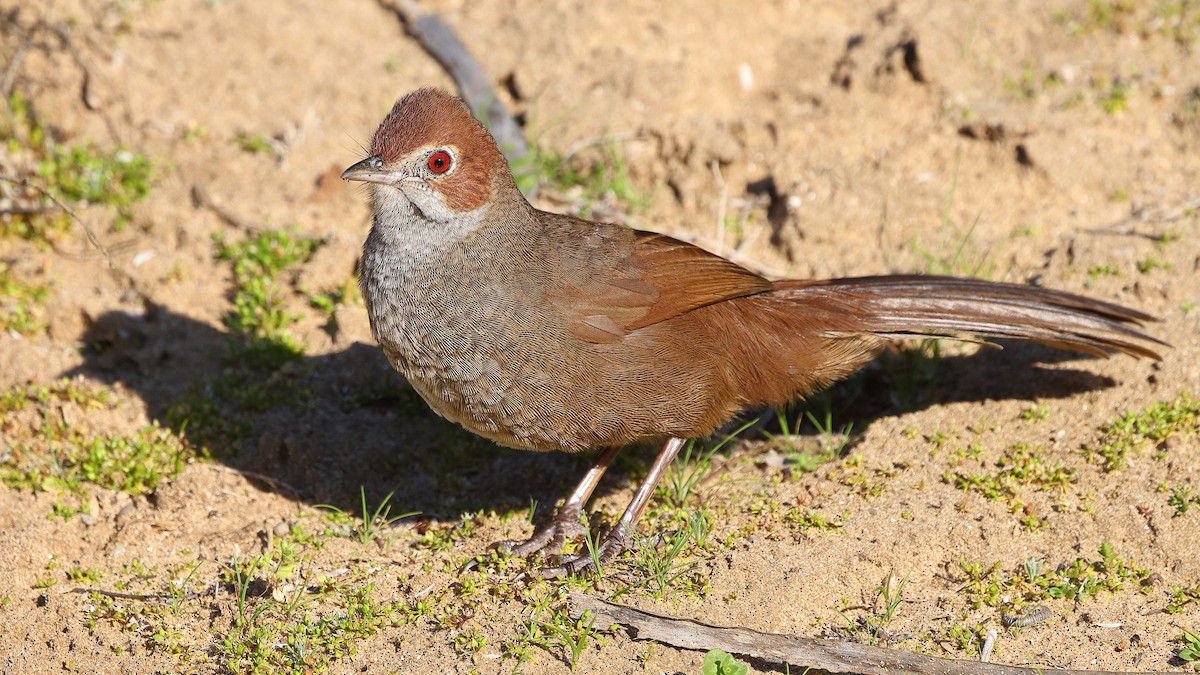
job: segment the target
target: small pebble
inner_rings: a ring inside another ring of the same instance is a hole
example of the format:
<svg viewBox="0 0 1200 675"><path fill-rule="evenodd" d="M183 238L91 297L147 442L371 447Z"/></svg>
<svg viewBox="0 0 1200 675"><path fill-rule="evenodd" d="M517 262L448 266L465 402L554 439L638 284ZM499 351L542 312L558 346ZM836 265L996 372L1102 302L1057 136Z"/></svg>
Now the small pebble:
<svg viewBox="0 0 1200 675"><path fill-rule="evenodd" d="M741 87L744 91L752 90L754 82L752 67L746 63L741 63L738 68L738 74Z"/></svg>
<svg viewBox="0 0 1200 675"><path fill-rule="evenodd" d="M290 533L290 527L288 523L284 521L280 521L273 527L272 532L275 537L283 537Z"/></svg>
<svg viewBox="0 0 1200 675"><path fill-rule="evenodd" d="M136 254L131 261L131 263L134 268L138 268L153 258L158 254L153 250L143 250Z"/></svg>

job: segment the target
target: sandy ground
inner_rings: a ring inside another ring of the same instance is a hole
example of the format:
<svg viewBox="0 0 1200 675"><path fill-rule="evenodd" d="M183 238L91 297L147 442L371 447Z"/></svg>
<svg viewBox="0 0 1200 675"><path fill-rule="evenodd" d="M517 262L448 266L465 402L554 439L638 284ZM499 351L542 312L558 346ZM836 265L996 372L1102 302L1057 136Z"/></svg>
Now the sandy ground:
<svg viewBox="0 0 1200 675"><path fill-rule="evenodd" d="M515 581L525 563L490 554L491 542L529 534L531 501L541 523L587 464L582 458L522 453L488 445L434 417L386 365L353 290L327 312L311 307L312 296L350 286L369 220L362 192L338 180L396 97L421 85L454 85L378 3L305 0L27 3L4 0L3 83L31 104L48 137L62 146L122 147L153 161L152 187L117 230L113 208L74 206L111 254L99 257L77 224L47 242L0 238L0 257L14 279L47 287L32 330L0 335L0 387L8 391L0 435L0 667L6 672L296 671L379 672L699 672L703 656L571 622L560 591L569 587L672 615L772 632L839 637L954 658L977 658L983 634L996 629L995 662L1087 669L1185 671L1183 630L1200 631L1200 505L1200 458L1194 413L1156 443L1135 440L1126 465L1112 468L1084 450L1102 445L1106 420L1200 393L1200 55L1200 13L1192 2L695 2L431 2L476 54L536 144L585 168L618 158L643 205L544 187L542 207L598 213L696 242L771 276L803 277L929 271L1044 284L1136 307L1162 318L1151 331L1173 345L1161 361L1086 358L1012 344L1002 351L944 345L941 360L915 363L893 354L829 398L835 427L854 423L849 449L805 472L794 449L822 446L818 432L772 441L770 424L722 450L681 505L660 492L644 525L647 535L698 517L707 529L671 562L681 575L660 587L634 552L594 577L559 583ZM227 360L236 279L213 239L234 242L280 227L321 242L314 255L275 278L301 358L276 371L245 374ZM61 448L138 435L151 423L185 461L151 491L14 480ZM1114 589L1048 599L1022 593L1027 560L1061 581L1078 559ZM599 489L597 526L616 517L652 453L632 449ZM1016 447L1032 448L1046 472L1023 482L1007 480ZM421 514L364 531L360 487L371 510L390 493L391 515ZM27 175L36 157L18 138L3 150L3 173ZM1000 617L1042 603L1050 617L1030 627L1004 627ZM1009 486L999 498L966 486L972 476ZM76 377L42 400L20 392ZM752 660L752 672L784 672L784 667ZM143 596L129 599L88 593L91 588ZM238 392L269 392L253 406Z"/></svg>

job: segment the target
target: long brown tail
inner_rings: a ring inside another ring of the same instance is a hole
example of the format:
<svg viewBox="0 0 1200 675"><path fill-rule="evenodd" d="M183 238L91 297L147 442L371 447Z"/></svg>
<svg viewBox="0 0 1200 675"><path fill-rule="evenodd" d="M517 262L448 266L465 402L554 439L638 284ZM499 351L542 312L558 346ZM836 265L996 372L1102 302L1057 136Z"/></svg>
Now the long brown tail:
<svg viewBox="0 0 1200 675"><path fill-rule="evenodd" d="M1120 353L1159 359L1157 349L1168 344L1138 329L1155 318L1135 310L1077 295L1028 286L949 277L899 275L812 281L781 281L765 292L729 299L690 311L662 325L656 339L685 340L696 346L690 357L712 366L703 373L712 378L697 385L688 381L682 390L704 400L686 407L701 410L702 415L687 422L688 433L708 433L738 410L749 406L785 404L856 372L879 352L889 339L929 336L963 339L995 338L1028 340L1101 356ZM675 377L695 374L698 369L680 366Z"/></svg>
<svg viewBox="0 0 1200 675"><path fill-rule="evenodd" d="M1155 318L1139 311L1074 294L1030 286L951 277L898 275L814 281L780 281L772 294L802 306L845 307L824 331L831 337L868 333L887 338L907 338L924 336L1026 339L1056 347L1102 356L1117 352L1159 360L1160 356L1154 347L1170 345L1137 329Z"/></svg>

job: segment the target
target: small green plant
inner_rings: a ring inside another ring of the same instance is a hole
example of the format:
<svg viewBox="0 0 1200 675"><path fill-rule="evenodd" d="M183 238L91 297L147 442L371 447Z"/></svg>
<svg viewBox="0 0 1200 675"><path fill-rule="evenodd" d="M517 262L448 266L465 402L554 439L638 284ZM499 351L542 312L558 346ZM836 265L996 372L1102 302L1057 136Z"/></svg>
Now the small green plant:
<svg viewBox="0 0 1200 675"><path fill-rule="evenodd" d="M878 588L878 596L884 605L879 615L879 627L885 627L891 623L898 608L903 601L903 592L908 580L907 574L902 579L898 579L890 572Z"/></svg>
<svg viewBox="0 0 1200 675"><path fill-rule="evenodd" d="M262 134L252 134L245 132L237 132L234 136L233 142L239 149L252 154L276 154L276 149L270 138Z"/></svg>
<svg viewBox="0 0 1200 675"><path fill-rule="evenodd" d="M1090 460L1100 459L1105 471L1112 472L1125 467L1130 457L1148 443L1153 443L1161 447L1169 437L1180 435L1195 435L1200 429L1200 400L1194 399L1189 392L1182 392L1173 400L1156 403L1135 412L1131 411L1104 423L1100 428L1100 437L1096 443L1084 446L1083 451L1085 457Z"/></svg>
<svg viewBox="0 0 1200 675"><path fill-rule="evenodd" d="M1118 79L1114 79L1107 91L1102 94L1097 101L1101 108L1109 115L1114 115L1125 110L1128 106L1128 102L1129 86Z"/></svg>
<svg viewBox="0 0 1200 675"><path fill-rule="evenodd" d="M148 194L151 186L152 166L150 161L125 149L105 151L89 144L68 147L52 145L38 165L37 174L45 179L50 189L65 201L82 205L103 204L115 207L118 216L112 225L118 230L132 218L132 206Z"/></svg>
<svg viewBox="0 0 1200 675"><path fill-rule="evenodd" d="M98 582L103 575L103 571L92 568L85 568L74 566L67 570L67 576L68 580L74 583L85 584L94 584Z"/></svg>
<svg viewBox="0 0 1200 675"><path fill-rule="evenodd" d="M687 442L677 458L671 465L659 486L659 490L668 506L677 509L683 509L694 495L697 488L711 468L711 458L753 424L748 422L714 444L706 444L703 448L698 450L694 439Z"/></svg>
<svg viewBox="0 0 1200 675"><path fill-rule="evenodd" d="M419 545L432 551L443 552L453 549L456 543L470 537L483 521L482 514L465 514L458 522L441 525L431 525L426 528L419 541Z"/></svg>
<svg viewBox="0 0 1200 675"><path fill-rule="evenodd" d="M1119 34L1136 33L1140 39L1147 40L1159 37L1170 39L1185 48L1195 44L1200 34L1200 10L1192 2L1173 0L1159 2L1137 2L1133 0L1090 0L1084 12L1057 11L1053 15L1056 22L1068 28L1073 34L1081 35L1104 31Z"/></svg>
<svg viewBox="0 0 1200 675"><path fill-rule="evenodd" d="M679 592L699 593L698 580L691 577L696 567L694 563L680 561L680 555L691 545L701 546L707 537L709 525L700 513L692 513L684 527L641 543L637 550L634 565L642 571L641 580L615 592L614 598L643 586L649 587L651 596L662 599ZM657 545L661 540L662 548Z"/></svg>
<svg viewBox="0 0 1200 675"><path fill-rule="evenodd" d="M1089 0L1086 12L1075 13L1064 10L1054 13L1054 21L1068 28L1073 34L1082 35L1108 30L1117 33L1124 33L1133 19L1136 4L1131 0Z"/></svg>
<svg viewBox="0 0 1200 675"><path fill-rule="evenodd" d="M1168 593L1169 597L1167 605L1164 611L1171 614L1180 613L1184 612L1189 607L1200 606L1200 586L1185 587L1178 585L1173 585Z"/></svg>
<svg viewBox="0 0 1200 675"><path fill-rule="evenodd" d="M7 263L0 262L0 330L9 331L25 335L31 335L44 329L46 325L41 319L42 311L41 307L46 298L47 290L45 286L24 282L15 276Z"/></svg>
<svg viewBox="0 0 1200 675"><path fill-rule="evenodd" d="M602 581L604 573L603 566L603 561L601 555L601 546L603 539L602 535L589 529L584 535L584 545L592 564L591 570L594 572L598 581Z"/></svg>
<svg viewBox="0 0 1200 675"><path fill-rule="evenodd" d="M335 338L340 328L337 316L337 311L347 304L361 304L361 298L356 279L349 278L340 286L327 291L315 293L309 293L309 306L325 316L325 324L322 329Z"/></svg>
<svg viewBox="0 0 1200 675"><path fill-rule="evenodd" d="M1132 14L1135 6L1133 0L1089 0L1089 17L1094 27L1098 29L1111 28L1121 30L1120 24L1126 16Z"/></svg>
<svg viewBox="0 0 1200 675"><path fill-rule="evenodd" d="M576 670L587 645L600 641L600 631L595 625L595 616L589 611L584 613L576 620L571 618L564 607L553 608L549 605L554 599L554 594L548 594L526 606L533 616L521 623L522 633L501 647L506 657L516 660L518 666L532 658L528 648L535 646L551 653L559 653L572 672Z"/></svg>
<svg viewBox="0 0 1200 675"><path fill-rule="evenodd" d="M1108 263L1101 265L1094 265L1088 268L1086 285L1090 287L1095 283L1097 279L1104 277L1116 277L1120 276L1120 270L1113 264Z"/></svg>
<svg viewBox="0 0 1200 675"><path fill-rule="evenodd" d="M978 654L986 638L986 628L980 624L969 626L954 624L947 630L947 637L953 647L958 651L971 655Z"/></svg>
<svg viewBox="0 0 1200 675"><path fill-rule="evenodd" d="M214 650L223 666L232 672L267 673L281 672L292 673L324 672L337 663L356 654L356 643L398 623L401 617L399 604L379 602L372 597L373 586L369 584L357 588L331 587L324 591L324 595L332 596L335 607L323 612L289 613L287 604L246 593L247 599L235 617L233 626L219 638ZM242 590L252 588L255 577L248 583L242 578L235 579L240 601Z"/></svg>
<svg viewBox="0 0 1200 675"><path fill-rule="evenodd" d="M1169 270L1173 267L1169 262L1165 261L1153 256L1140 260L1137 264L1137 268L1140 273L1145 274L1158 269Z"/></svg>
<svg viewBox="0 0 1200 675"><path fill-rule="evenodd" d="M749 667L739 662L731 655L719 649L713 649L706 653L702 665L702 675L746 675Z"/></svg>
<svg viewBox="0 0 1200 675"><path fill-rule="evenodd" d="M589 162L581 160L576 154L564 155L535 144L526 159L512 167L520 188L527 194L538 184L549 185L554 191L565 195L576 191L580 194L579 202L575 207L579 214L586 217L597 203L614 200L636 211L644 211L649 207L650 199L638 193L633 186L628 174L628 169L616 142L609 142L601 145L600 155Z"/></svg>
<svg viewBox="0 0 1200 675"><path fill-rule="evenodd" d="M176 655L182 659L187 657L188 649L183 643L182 632L170 624L166 604L153 602L123 602L108 595L93 591L89 596L89 607L85 615L84 625L90 633L94 634L98 625L105 624L126 632L134 632L141 637L141 645L149 652Z"/></svg>
<svg viewBox="0 0 1200 675"><path fill-rule="evenodd" d="M0 413L12 413L33 407L40 410L51 404L57 405L71 403L86 410L108 408L117 405L110 389L92 385L81 378L72 379L61 378L47 385L33 383L15 386L0 393ZM61 425L51 425L57 428Z"/></svg>
<svg viewBox="0 0 1200 675"><path fill-rule="evenodd" d="M202 449L203 455L230 456L235 455L241 441L249 436L255 416L281 406L300 407L312 400L313 392L302 382L307 370L300 361L305 347L289 335L288 329L299 317L285 309L285 290L279 279L287 270L309 260L320 244L318 240L301 236L290 230L270 230L236 243L228 243L219 235L214 237L217 259L229 262L233 274L232 307L223 320L231 332L221 370L210 378L193 382L184 395L169 405L166 414L167 423L174 429L185 430L188 439ZM371 387L364 387L361 397L370 395Z"/></svg>
<svg viewBox="0 0 1200 675"><path fill-rule="evenodd" d="M784 515L782 520L795 534L815 530L823 532L835 531L844 528L845 520L849 515L849 511L845 511L835 518L831 518L812 510L802 510L797 507L792 507Z"/></svg>
<svg viewBox="0 0 1200 675"><path fill-rule="evenodd" d="M843 599L835 610L847 624L842 634L865 644L877 644L891 639L886 627L894 620L897 611L903 602L903 593L909 577L898 578L894 573L890 572L875 589L874 599L869 603L853 606L848 599ZM852 609L863 610L862 615L852 619L845 612Z"/></svg>
<svg viewBox="0 0 1200 675"><path fill-rule="evenodd" d="M572 673L576 670L582 653L596 633L594 616L589 611L573 624L551 623L544 625L547 631L564 649L570 655L567 659Z"/></svg>
<svg viewBox="0 0 1200 675"><path fill-rule="evenodd" d="M712 456L716 450L716 446L697 451L695 439L690 439L671 465L658 488L665 498L667 505L676 508L684 507L710 469Z"/></svg>
<svg viewBox="0 0 1200 675"><path fill-rule="evenodd" d="M1138 567L1117 556L1110 542L1103 542L1098 549L1100 557L1097 561L1079 558L1050 570L1039 560L1026 560L1013 572L1005 571L999 562L986 566L979 562L959 561L959 567L965 577L965 582L958 591L974 609L983 606L1019 609L1024 606L1052 600L1069 600L1079 604L1103 591L1119 592L1126 583L1134 583L1138 589L1143 589L1150 574L1147 569Z"/></svg>
<svg viewBox="0 0 1200 675"><path fill-rule="evenodd" d="M309 261L320 244L318 240L301 236L290 230L269 230L240 243L227 243L219 234L214 237L218 259L231 263L234 278L233 307L223 320L236 337L232 344L231 357L252 367L263 369L273 369L303 354L303 347L287 334L286 328L299 318L284 309L284 302L277 278L286 268Z"/></svg>
<svg viewBox="0 0 1200 675"><path fill-rule="evenodd" d="M882 362L890 381L896 404L902 410L911 409L919 403L925 392L929 391L929 386L936 378L941 357L942 340L935 338L924 338L912 344L907 344L894 353L887 354Z"/></svg>
<svg viewBox="0 0 1200 675"><path fill-rule="evenodd" d="M1027 581L1032 583L1042 574L1044 562L1042 559L1032 558L1022 562L1022 570Z"/></svg>
<svg viewBox="0 0 1200 675"><path fill-rule="evenodd" d="M1194 670L1200 670L1200 634L1189 631L1186 629L1182 629L1182 633L1178 639L1185 645L1177 653L1178 658L1192 665Z"/></svg>
<svg viewBox="0 0 1200 675"><path fill-rule="evenodd" d="M1005 89L1012 93L1017 100L1024 102L1032 101L1036 96L1038 92L1038 79L1035 74L1033 68L1033 63L1030 61L1026 61L1021 73L1018 77L1005 76L1003 83Z"/></svg>
<svg viewBox="0 0 1200 675"><path fill-rule="evenodd" d="M785 464L793 470L808 473L844 454L850 442L854 424L851 420L835 432L832 411L832 400L827 392L813 399L810 403L821 407L821 417L814 415L811 407L805 409L797 419L794 425L790 423L786 409L776 409L775 414L781 433L777 436L770 436L775 445L785 453ZM808 421L818 433L821 441L820 447L817 451L798 449L794 439L799 434L804 420Z"/></svg>
<svg viewBox="0 0 1200 675"><path fill-rule="evenodd" d="M1174 508L1174 516L1178 517L1184 515L1193 507L1200 507L1200 494L1188 485L1183 484L1179 484L1171 489L1172 494L1168 499L1168 504Z"/></svg>
<svg viewBox="0 0 1200 675"><path fill-rule="evenodd" d="M1032 447L1022 442L1008 447L994 465L998 471L993 473L945 472L942 477L942 481L961 490L975 492L990 500L1000 501L1008 505L1010 512L1020 514L1019 523L1030 530L1040 529L1046 525L1046 521L1035 514L1032 506L1021 499L1021 488L1027 485L1039 490L1064 491L1068 485L1078 482L1080 474L1079 470L1065 466L1060 459L1050 464L1041 446Z"/></svg>
<svg viewBox="0 0 1200 675"><path fill-rule="evenodd" d="M848 457L827 472L826 477L835 480L843 485L852 488L853 492L865 498L873 498L883 494L887 486L887 480L896 474L900 467L892 465L888 466L868 467L864 455L856 454Z"/></svg>
<svg viewBox="0 0 1200 675"><path fill-rule="evenodd" d="M68 406L86 409L114 405L107 389L90 387L76 380L60 380L50 385L31 385L15 387L0 395L0 413L17 413L31 407L41 412L43 422L33 431L11 437L10 451L0 463L0 480L9 487L34 491L49 491L73 498L72 503L55 502L52 516L66 518L84 509L91 485L135 495L150 493L164 479L178 474L195 451L176 434L153 423L126 436L111 434L90 435L78 425L68 425L56 409Z"/></svg>
<svg viewBox="0 0 1200 675"><path fill-rule="evenodd" d="M50 197L77 209L95 205L110 208L114 213L112 227L118 230L131 220L133 205L149 194L154 172L151 161L124 148L103 149L90 142L68 145L58 143L38 121L38 117L29 102L17 91L8 97L8 124L0 127L0 139L11 153L29 158L32 168L16 169L16 174L38 187L20 189L16 195L26 208L0 222L0 235L15 236L45 245L70 227L71 219Z"/></svg>
<svg viewBox="0 0 1200 675"><path fill-rule="evenodd" d="M372 510L368 506L364 487L360 486L360 496L362 519L362 525L358 528L358 538L361 544L365 544L378 538L381 530L403 519L418 515L419 512L408 512L397 515L391 515L391 506L390 501L396 490L389 492ZM331 505L321 504L314 508L327 510L332 514L335 521L346 521L350 519L348 515L343 510Z"/></svg>
<svg viewBox="0 0 1200 675"><path fill-rule="evenodd" d="M843 455L850 441L854 426L853 421L847 423L835 432L832 417L832 407L829 397L824 397L825 404L822 418L818 419L810 410L805 410L804 416L817 430L822 440L822 444L835 458Z"/></svg>
<svg viewBox="0 0 1200 675"><path fill-rule="evenodd" d="M1020 418L1028 422L1032 423L1048 419L1050 410L1048 403L1029 407L1022 411Z"/></svg>
<svg viewBox="0 0 1200 675"><path fill-rule="evenodd" d="M956 154L951 176L951 182L944 201L942 215L936 243L931 247L926 247L915 237L909 241L909 247L922 262L922 272L933 275L960 275L990 278L994 269L989 260L991 252L985 249L980 249L974 240L974 234L980 219L978 215L965 230L955 223L951 215L956 193L959 174L960 156Z"/></svg>

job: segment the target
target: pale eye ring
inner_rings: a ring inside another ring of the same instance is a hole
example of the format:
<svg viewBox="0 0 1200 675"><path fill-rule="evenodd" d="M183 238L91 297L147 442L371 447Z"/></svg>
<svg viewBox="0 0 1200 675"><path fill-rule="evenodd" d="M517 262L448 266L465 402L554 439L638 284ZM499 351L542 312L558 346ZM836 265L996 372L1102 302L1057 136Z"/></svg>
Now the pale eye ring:
<svg viewBox="0 0 1200 675"><path fill-rule="evenodd" d="M437 175L445 174L453 164L452 157L448 151L444 150L437 150L430 155L427 161L427 167L429 171Z"/></svg>

